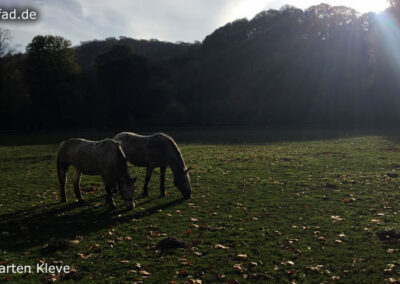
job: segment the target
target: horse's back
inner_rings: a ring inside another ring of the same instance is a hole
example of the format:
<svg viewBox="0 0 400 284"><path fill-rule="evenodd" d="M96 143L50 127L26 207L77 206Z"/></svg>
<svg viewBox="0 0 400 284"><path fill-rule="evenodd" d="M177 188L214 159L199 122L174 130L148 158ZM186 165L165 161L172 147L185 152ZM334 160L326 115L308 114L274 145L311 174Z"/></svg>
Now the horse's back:
<svg viewBox="0 0 400 284"><path fill-rule="evenodd" d="M123 132L116 135L114 139L122 143L122 147L126 155L129 162L137 166L163 167L168 166L172 157L176 155L177 146L171 137L163 133L156 133L146 136L130 132Z"/></svg>
<svg viewBox="0 0 400 284"><path fill-rule="evenodd" d="M132 132L123 132L118 134L113 138L121 143L122 148L125 154L128 161L134 165L139 166L148 166L148 158L147 145L149 138L149 136L140 135Z"/></svg>
<svg viewBox="0 0 400 284"><path fill-rule="evenodd" d="M91 175L100 174L111 171L120 170L120 169L124 162L126 163L124 154L118 142L111 139L106 139L98 141L93 141L80 138L71 138L61 143L58 155L58 159L60 163L73 165L76 168L83 173Z"/></svg>
<svg viewBox="0 0 400 284"><path fill-rule="evenodd" d="M148 150L155 156L157 155L161 159L165 159L165 155L170 151L170 149L174 142L173 141L169 136L163 133L156 133L149 136L149 140L147 146Z"/></svg>

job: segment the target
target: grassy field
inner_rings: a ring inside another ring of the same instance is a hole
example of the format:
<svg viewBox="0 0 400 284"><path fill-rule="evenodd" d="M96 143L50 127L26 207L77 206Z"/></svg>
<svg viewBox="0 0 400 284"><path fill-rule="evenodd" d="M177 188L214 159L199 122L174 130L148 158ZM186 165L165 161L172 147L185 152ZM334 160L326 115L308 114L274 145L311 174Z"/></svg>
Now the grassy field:
<svg viewBox="0 0 400 284"><path fill-rule="evenodd" d="M0 265L20 264L34 266L38 263L69 265L74 269L69 275L31 274L1 274L0 279L25 282L77 281L99 283L201 283L239 283L294 283L382 283L400 279L400 145L396 136L380 132L367 132L264 130L214 130L173 132L181 149L187 165L193 167L191 175L194 198L183 202L177 189L173 187L171 171L167 172L167 197L159 198L158 171L154 174L150 186L150 198L139 198L144 179L144 169L129 167L133 177L137 175L136 209L125 212L122 200L115 193L115 199L118 209L111 211L105 205L104 188L99 177L83 176L81 184L87 204L79 206L75 203L70 176L67 186L68 204L58 203L58 187L55 168L55 155L60 141L66 137L79 136L89 138L112 136L105 133L90 133L1 137L0 158ZM169 236L186 242L187 247L161 251L157 244Z"/></svg>

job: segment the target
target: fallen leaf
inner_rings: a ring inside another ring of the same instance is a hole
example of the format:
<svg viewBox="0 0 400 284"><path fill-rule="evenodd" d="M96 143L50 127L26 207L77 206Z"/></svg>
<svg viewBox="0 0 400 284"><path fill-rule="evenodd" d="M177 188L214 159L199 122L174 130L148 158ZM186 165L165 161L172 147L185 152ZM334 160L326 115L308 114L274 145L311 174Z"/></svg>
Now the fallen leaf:
<svg viewBox="0 0 400 284"><path fill-rule="evenodd" d="M187 276L187 272L186 274L185 270L182 269L178 271L177 272L178 275L183 277Z"/></svg>
<svg viewBox="0 0 400 284"><path fill-rule="evenodd" d="M340 216L331 216L331 219L335 220L333 222L343 221L345 219L340 217Z"/></svg>
<svg viewBox="0 0 400 284"><path fill-rule="evenodd" d="M189 279L184 283L187 284L202 284L202 280L198 279Z"/></svg>
<svg viewBox="0 0 400 284"><path fill-rule="evenodd" d="M225 250L230 248L228 247L220 244L216 244L215 247L217 249L224 249Z"/></svg>
<svg viewBox="0 0 400 284"><path fill-rule="evenodd" d="M43 277L43 281L45 284L57 282L56 281L59 279L60 275L52 274L51 275L47 275Z"/></svg>
<svg viewBox="0 0 400 284"><path fill-rule="evenodd" d="M247 260L248 258L246 254L239 254L238 253L237 258L243 260Z"/></svg>
<svg viewBox="0 0 400 284"><path fill-rule="evenodd" d="M246 270L242 264L234 264L233 266L234 270L240 273L242 273Z"/></svg>
<svg viewBox="0 0 400 284"><path fill-rule="evenodd" d="M76 254L81 257L83 259L87 259L91 257L93 255L91 253L87 254L79 253Z"/></svg>
<svg viewBox="0 0 400 284"><path fill-rule="evenodd" d="M96 244L89 246L88 250L90 250L96 252L101 251L101 248L99 244Z"/></svg>
<svg viewBox="0 0 400 284"><path fill-rule="evenodd" d="M145 270L140 270L140 274L147 276L152 274L151 273Z"/></svg>
<svg viewBox="0 0 400 284"><path fill-rule="evenodd" d="M319 265L313 266L309 265L311 266L307 266L306 269L306 270L310 271L314 271L319 272L323 267L323 265Z"/></svg>
<svg viewBox="0 0 400 284"><path fill-rule="evenodd" d="M282 261L281 264L284 265L294 265L294 262L292 261Z"/></svg>

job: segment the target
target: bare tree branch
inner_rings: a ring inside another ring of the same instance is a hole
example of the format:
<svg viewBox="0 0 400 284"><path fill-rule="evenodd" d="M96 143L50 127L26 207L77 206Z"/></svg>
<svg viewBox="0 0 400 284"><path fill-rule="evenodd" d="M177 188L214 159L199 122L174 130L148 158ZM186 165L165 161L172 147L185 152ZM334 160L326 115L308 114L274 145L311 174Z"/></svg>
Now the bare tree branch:
<svg viewBox="0 0 400 284"><path fill-rule="evenodd" d="M12 52L9 42L10 42L12 38L11 33L8 29L4 29L0 27L0 58L5 56Z"/></svg>

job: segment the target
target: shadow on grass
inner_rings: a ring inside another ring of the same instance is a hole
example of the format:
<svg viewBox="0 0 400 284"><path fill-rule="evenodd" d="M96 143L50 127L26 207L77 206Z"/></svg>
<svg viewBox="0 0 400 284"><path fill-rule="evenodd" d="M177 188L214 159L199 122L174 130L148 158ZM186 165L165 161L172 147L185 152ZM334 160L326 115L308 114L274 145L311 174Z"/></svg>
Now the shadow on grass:
<svg viewBox="0 0 400 284"><path fill-rule="evenodd" d="M144 205L159 198L148 199L143 202L137 202L136 207L129 211L123 207L110 211L104 203L104 195L88 201L82 206L85 208L77 209L83 207L76 202L66 204L54 203L0 215L0 249L8 251L24 251L36 246L41 246L53 240L70 240L75 239L77 235L84 236L88 234L97 232L105 228L126 222L130 222L133 218L138 219L144 218L164 209L183 203L185 199L178 199L151 207L145 210L139 210ZM97 202L101 202L101 206L95 207Z"/></svg>

